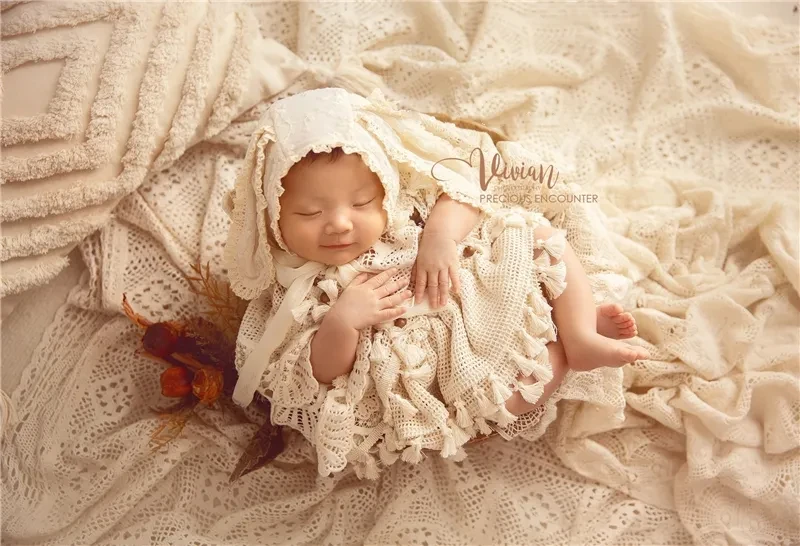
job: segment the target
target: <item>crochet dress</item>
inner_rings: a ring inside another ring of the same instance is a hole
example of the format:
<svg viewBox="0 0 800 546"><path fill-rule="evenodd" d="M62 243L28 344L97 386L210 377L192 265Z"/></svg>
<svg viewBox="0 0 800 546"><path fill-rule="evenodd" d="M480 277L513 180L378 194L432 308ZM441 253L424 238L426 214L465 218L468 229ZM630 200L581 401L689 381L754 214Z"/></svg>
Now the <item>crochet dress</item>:
<svg viewBox="0 0 800 546"><path fill-rule="evenodd" d="M421 461L424 448L459 461L466 455L461 446L476 435L496 431L509 438L536 424L538 412L515 416L506 410L505 401L518 389L528 402L536 402L553 375L545 345L556 337L546 296L557 297L565 287L565 266L560 259L566 243L562 231L543 241L535 238L535 228L550 223L538 212L489 208L468 185L438 184L409 162L389 160L397 175L393 182L381 177L391 206L391 224L378 242L351 263L341 267L316 264L316 269L303 270L310 283L291 306L285 335L273 341L268 359L257 348L266 342L265 327L281 307L291 286L300 282L286 273L313 266L273 245L269 256L277 271L259 292L243 290L242 264L236 261L239 239L230 236L225 256L234 289L245 295L254 294L241 326L237 344L237 367L242 371L249 356L259 360L254 388L271 400L271 422L299 430L316 448L319 474L326 476L354 463L358 476L377 479L380 467L394 464L398 458L413 463ZM431 310L426 301L414 303L401 318L360 330L353 369L326 386L313 377L310 359L312 337L351 280L361 271L378 272L397 266L395 278L409 281L425 222L442 192L481 210L480 220L459 246L461 290L443 307ZM237 219L236 211L248 209L245 196L253 172L243 172L235 190L232 231L243 226L244 213ZM277 227L277 208L268 208L262 226L271 228L279 246L283 247ZM260 181L258 145L252 145L248 154ZM535 375L537 382L526 386L517 380L518 375ZM268 202L276 200L265 180L264 193ZM411 138L395 126L395 133ZM390 148L387 157L398 153ZM543 251L534 259L534 250Z"/></svg>

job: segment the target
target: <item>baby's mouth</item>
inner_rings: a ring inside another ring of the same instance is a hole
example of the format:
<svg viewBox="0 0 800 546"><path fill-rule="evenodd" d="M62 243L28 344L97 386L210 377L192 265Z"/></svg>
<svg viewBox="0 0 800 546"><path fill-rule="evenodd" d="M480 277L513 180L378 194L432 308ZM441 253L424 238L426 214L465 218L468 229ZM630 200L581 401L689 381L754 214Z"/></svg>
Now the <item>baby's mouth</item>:
<svg viewBox="0 0 800 546"><path fill-rule="evenodd" d="M348 244L336 245L323 245L322 244L323 248L336 249L341 249L346 248L352 245L354 243L346 243Z"/></svg>

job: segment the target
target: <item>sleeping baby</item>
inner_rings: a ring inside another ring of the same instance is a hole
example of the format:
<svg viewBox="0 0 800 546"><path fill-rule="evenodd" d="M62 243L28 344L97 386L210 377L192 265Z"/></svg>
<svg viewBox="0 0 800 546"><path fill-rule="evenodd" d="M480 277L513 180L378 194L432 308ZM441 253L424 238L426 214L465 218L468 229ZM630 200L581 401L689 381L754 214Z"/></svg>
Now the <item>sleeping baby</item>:
<svg viewBox="0 0 800 546"><path fill-rule="evenodd" d="M297 429L315 446L319 473L326 476L353 464L359 477L378 478L379 469L398 460L418 463L427 449L460 461L465 455L462 445L476 436L532 425L541 406L565 378L566 370L582 371L604 366L618 367L650 356L645 349L620 341L637 335L634 319L617 304L595 305L588 278L562 232L552 228L543 214L531 210L494 208L467 162L441 162L443 158L466 158L475 147L496 152L489 136L395 107L377 91L365 98L334 87L300 93L270 105L252 139L233 193L232 222L223 258L234 292L251 301L237 340L235 402L246 407L257 390L271 401L271 422Z"/></svg>

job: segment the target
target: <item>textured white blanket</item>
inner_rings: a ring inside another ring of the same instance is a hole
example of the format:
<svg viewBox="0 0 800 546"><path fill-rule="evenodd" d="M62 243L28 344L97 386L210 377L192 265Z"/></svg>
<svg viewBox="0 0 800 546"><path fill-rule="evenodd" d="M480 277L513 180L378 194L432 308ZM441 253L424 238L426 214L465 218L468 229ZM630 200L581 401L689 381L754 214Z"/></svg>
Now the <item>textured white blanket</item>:
<svg viewBox="0 0 800 546"><path fill-rule="evenodd" d="M624 299L634 309L641 340L655 358L618 371L619 398L588 380L560 402L542 442L495 439L468 448L469 456L461 464L432 456L418 465L396 464L377 481L359 481L351 470L326 478L317 477L312 448L297 436L277 463L228 486L227 477L257 425L238 423L209 410L163 453L150 455L146 441L157 423L147 406L160 404L157 365L134 355L141 332L122 315L122 291L136 310L154 320L199 312L199 303L181 277L198 258L217 274L228 220L221 206L261 107L241 118L216 138L200 144L121 203L111 224L81 246L89 271L55 319L12 399L19 417L5 433L2 457L3 542L33 544L375 544L400 543L501 544L794 544L800 542L798 498L800 439L798 205L798 30L769 27L762 21L732 20L712 6L655 3L616 5L457 4L403 3L391 6L349 3L257 5L265 30L307 60L333 64L304 77L292 91L336 82L358 88L377 77L405 107L484 123L525 144L532 157L599 196L602 217L590 224L577 203L562 226L582 237L570 240L589 268L624 274L636 284ZM356 56L374 74L369 78L351 59ZM348 61L336 69L340 51Z"/></svg>

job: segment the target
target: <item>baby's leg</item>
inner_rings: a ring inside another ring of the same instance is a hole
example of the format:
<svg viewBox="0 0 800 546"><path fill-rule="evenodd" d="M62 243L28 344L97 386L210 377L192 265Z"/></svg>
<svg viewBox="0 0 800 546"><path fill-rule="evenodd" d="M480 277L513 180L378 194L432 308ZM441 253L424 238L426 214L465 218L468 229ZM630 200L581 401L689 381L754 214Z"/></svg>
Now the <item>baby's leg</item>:
<svg viewBox="0 0 800 546"><path fill-rule="evenodd" d="M545 386L542 397L535 404L527 403L519 392L515 391L513 396L506 401L506 408L516 416L533 410L545 402L555 391L562 381L569 367L560 338L556 342L547 344L549 358L554 374L553 380ZM630 338L637 334L636 324L631 314L624 311L621 305L612 303L598 305L597 310L597 330L603 337L618 339ZM536 382L536 378L532 375L528 377L518 374L518 380L527 385Z"/></svg>
<svg viewBox="0 0 800 546"><path fill-rule="evenodd" d="M578 258L567 242L562 257L566 267L566 288L559 296L552 299L553 317L570 368L577 370L588 370L603 366L618 367L650 356L646 349L630 345L616 339L610 339L598 333L597 311L588 279ZM550 238L555 232L552 228L543 226L535 229L535 238L545 240ZM536 257L543 251L537 249L534 255ZM551 264L555 261L551 256Z"/></svg>
<svg viewBox="0 0 800 546"><path fill-rule="evenodd" d="M559 341L547 343L547 347L549 354L549 358L553 371L553 378L544 388L543 394L534 405L524 400L524 399L519 391L514 391L513 395L506 401L506 407L510 413L517 415L521 415L530 411L542 405L555 391L563 380L568 368L567 361L562 343ZM531 384L537 381L536 377L532 373L529 377L524 377L520 374L518 378L522 384Z"/></svg>

